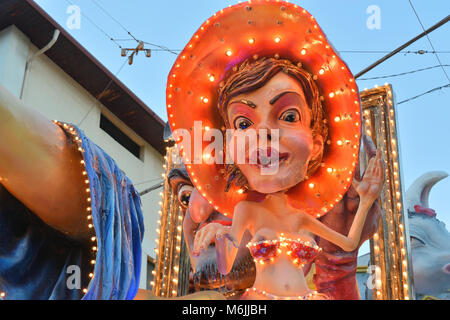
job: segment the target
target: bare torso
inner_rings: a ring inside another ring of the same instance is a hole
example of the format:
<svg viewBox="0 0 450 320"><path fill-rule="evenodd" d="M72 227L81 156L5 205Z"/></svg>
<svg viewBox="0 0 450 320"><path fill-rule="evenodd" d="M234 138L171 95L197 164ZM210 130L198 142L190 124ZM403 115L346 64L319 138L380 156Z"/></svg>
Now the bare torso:
<svg viewBox="0 0 450 320"><path fill-rule="evenodd" d="M253 299L260 299L264 298L256 291L263 291L271 294L275 296L286 297L293 297L304 296L313 291L308 287L304 272L301 266L294 264L291 257L286 254L286 252L281 252L274 261L262 264L256 262L256 277L252 288L247 292L247 297ZM315 244L313 235L308 232L301 229L301 213L284 206L279 207L277 211L269 211L266 205L265 200L261 203L248 203L254 213L254 223L249 226L249 230L253 237L251 241L253 243L266 240L277 240L282 233L286 238L308 241Z"/></svg>

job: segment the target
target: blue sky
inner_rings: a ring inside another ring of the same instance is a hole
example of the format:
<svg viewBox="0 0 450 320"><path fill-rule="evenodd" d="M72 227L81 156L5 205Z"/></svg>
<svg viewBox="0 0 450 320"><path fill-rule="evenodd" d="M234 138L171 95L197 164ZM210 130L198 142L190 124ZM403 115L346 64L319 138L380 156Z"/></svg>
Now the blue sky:
<svg viewBox="0 0 450 320"><path fill-rule="evenodd" d="M343 0L339 1L325 0L291 1L305 8L314 16L332 43L355 74L384 55L383 53L358 53L345 51L391 51L423 31L410 5L408 0ZM440 170L450 173L450 102L450 88L446 88L397 106L402 171L404 188L408 187L415 179L427 171ZM217 11L238 1L218 0L166 0L162 1L148 0L96 0L104 9L138 39L180 51L200 25ZM121 26L90 0L34 0L113 73L117 72L124 62L119 49L98 27L114 39L132 39ZM123 82L154 111L166 121L165 100L166 77L177 56L165 51L153 51L151 59L139 54L132 66L126 65L117 76ZM429 70L393 78L379 80L357 81L360 90L389 82L393 85L395 97L397 102L449 83L441 68L434 68ZM361 78L395 74L438 65L435 54L409 54L399 53ZM411 0L425 28L430 27L450 13L450 0ZM436 210L439 218L450 228L450 204L447 198L450 194L450 177L435 185L430 196L430 206ZM450 65L450 22L429 35L436 50L443 65ZM69 30L66 23L70 15L66 11L71 2L81 8L81 28ZM365 12L370 5L379 6L381 22L380 29L369 29L366 24L370 14ZM433 50L425 37L404 50L408 51ZM123 47L132 47L137 44L132 41L119 41ZM450 77L450 68L444 68Z"/></svg>

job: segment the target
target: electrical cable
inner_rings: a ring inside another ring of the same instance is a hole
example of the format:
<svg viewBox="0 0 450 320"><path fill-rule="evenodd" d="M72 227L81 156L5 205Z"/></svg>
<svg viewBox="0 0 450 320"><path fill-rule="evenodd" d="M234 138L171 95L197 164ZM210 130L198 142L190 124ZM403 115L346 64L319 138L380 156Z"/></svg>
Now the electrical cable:
<svg viewBox="0 0 450 320"><path fill-rule="evenodd" d="M435 66L430 67L414 70L410 71L401 73L388 75L382 76L373 77L369 78L360 78L356 80L370 80L383 79L392 77L396 77L414 73L422 71L429 70L435 68L440 68L441 66L441 65L437 65ZM450 65L443 65L445 67L450 67Z"/></svg>
<svg viewBox="0 0 450 320"><path fill-rule="evenodd" d="M407 102L418 98L422 96L433 92L444 88L450 87L450 84L449 84L434 88L428 91L413 97L407 99L397 103L397 105L399 105Z"/></svg>
<svg viewBox="0 0 450 320"><path fill-rule="evenodd" d="M85 18L95 27L102 33L110 40L116 44L121 50L122 48L122 46L114 40L114 38L109 35L109 34L100 27L91 19L83 13L80 14ZM64 0L68 3L72 5L76 5L74 3L69 0Z"/></svg>
<svg viewBox="0 0 450 320"><path fill-rule="evenodd" d="M106 86L99 96L95 99L95 101L92 106L81 120L77 125L79 128L81 125L90 113L94 108L99 100L100 99L104 96L103 95L110 86L112 83L114 79L111 79ZM116 78L125 65L127 61L126 59L119 69L115 74L115 76Z"/></svg>
<svg viewBox="0 0 450 320"><path fill-rule="evenodd" d="M440 65L441 65L442 70L444 73L450 85L450 79L443 66L437 53L434 53L439 64ZM425 32L425 29L411 1L412 0L408 0L421 26L424 32ZM436 51L434 47L428 34L427 32L426 35L426 36L431 47L432 47L433 51Z"/></svg>

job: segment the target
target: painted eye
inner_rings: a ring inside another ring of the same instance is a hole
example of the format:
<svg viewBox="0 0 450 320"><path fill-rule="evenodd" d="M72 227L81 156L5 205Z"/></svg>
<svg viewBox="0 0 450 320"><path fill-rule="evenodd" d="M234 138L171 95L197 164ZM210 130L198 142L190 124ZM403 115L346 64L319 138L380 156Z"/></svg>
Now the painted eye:
<svg viewBox="0 0 450 320"><path fill-rule="evenodd" d="M234 121L234 127L239 130L244 130L251 126L253 124L250 120L245 117L241 117L243 116L236 118Z"/></svg>
<svg viewBox="0 0 450 320"><path fill-rule="evenodd" d="M190 198L193 188L193 186L185 184L179 188L178 195L178 200L183 207L187 208L189 204Z"/></svg>
<svg viewBox="0 0 450 320"><path fill-rule="evenodd" d="M279 119L288 122L296 122L300 120L300 113L295 109L291 109L282 113Z"/></svg>
<svg viewBox="0 0 450 320"><path fill-rule="evenodd" d="M410 239L411 247L418 247L425 246L425 243L423 241L416 237L412 236L410 236Z"/></svg>

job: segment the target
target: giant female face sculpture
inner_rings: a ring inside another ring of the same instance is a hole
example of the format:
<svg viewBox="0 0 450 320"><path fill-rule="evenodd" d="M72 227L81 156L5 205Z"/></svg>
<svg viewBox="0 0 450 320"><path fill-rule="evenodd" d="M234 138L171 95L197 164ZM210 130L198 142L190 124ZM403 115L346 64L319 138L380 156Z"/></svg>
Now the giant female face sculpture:
<svg viewBox="0 0 450 320"><path fill-rule="evenodd" d="M246 155L244 163L236 162L239 169L227 170L235 174L235 178L242 173L248 182L245 188L266 194L288 189L295 186L306 178L316 170L322 158L324 143L327 139L327 127L323 120L323 112L317 88L312 78L306 71L293 65L289 61L270 58L242 64L236 73L232 74L221 89L219 95L219 99L227 126L239 133L252 130L257 137L267 142L267 148L263 150L261 141L255 140L254 146L245 144L245 150L240 150ZM271 166L276 168L271 172L265 172L262 168Z"/></svg>
<svg viewBox="0 0 450 320"><path fill-rule="evenodd" d="M280 150L274 148L279 157L277 179L271 179L269 185L265 176L251 173L256 167L238 164L248 181L249 188L263 193L288 189L288 197L292 205L316 217L320 217L331 209L339 202L351 183L358 157L361 123L358 90L351 72L329 43L312 16L305 10L292 3L273 1L255 1L251 3L242 3L222 10L206 21L194 35L176 61L168 77L166 98L169 123L175 136L178 130L186 130L188 135L178 136L181 144L189 140L190 150L183 148L182 153L191 179L204 198L219 211L231 216L237 203L248 198L252 194L241 187L247 182L236 178L235 165L224 163L227 150L207 148L211 143L224 139L225 129L251 125L242 121L237 112L246 112L259 128L278 129L280 134ZM267 67L263 61L287 61L284 65L272 69L263 77L258 76ZM245 85L241 86L238 73L245 72L245 61L252 66L245 77ZM248 149L247 157L254 157L260 151ZM201 160L214 157L215 163L206 164ZM292 92L278 97L274 90ZM257 107L252 107L241 102L246 98ZM280 110L289 106L295 105L295 110ZM322 131L328 126L329 137ZM233 84L232 77L237 77L238 81ZM262 70L254 73L259 64ZM243 111L243 104L247 107L247 111ZM320 106L324 109L321 117Z"/></svg>

